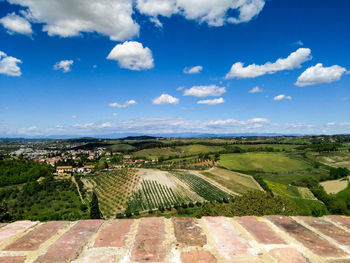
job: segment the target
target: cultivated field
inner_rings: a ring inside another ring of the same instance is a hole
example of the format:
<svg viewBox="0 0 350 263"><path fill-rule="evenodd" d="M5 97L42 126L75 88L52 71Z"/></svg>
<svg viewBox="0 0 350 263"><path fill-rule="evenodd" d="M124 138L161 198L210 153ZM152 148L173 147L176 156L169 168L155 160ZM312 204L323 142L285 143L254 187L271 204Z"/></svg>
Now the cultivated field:
<svg viewBox="0 0 350 263"><path fill-rule="evenodd" d="M341 179L325 181L320 183L328 194L333 193L337 193L343 190L348 186L349 180L350 177L346 178L341 178Z"/></svg>
<svg viewBox="0 0 350 263"><path fill-rule="evenodd" d="M296 187L296 186L280 184L278 183L265 180L265 181L274 194L277 195L292 198L300 198L312 200L317 200L309 189L305 187Z"/></svg>
<svg viewBox="0 0 350 263"><path fill-rule="evenodd" d="M100 209L104 217L107 218L115 217L117 213L124 211L127 202L132 195L134 191L135 186L138 185L140 179L138 175L134 170L128 169L120 169L101 173L92 177L91 182L94 186L94 190L98 198L99 202Z"/></svg>
<svg viewBox="0 0 350 263"><path fill-rule="evenodd" d="M148 149L144 149L133 153L133 156L148 157L158 157L162 156L165 157L175 155L194 155L202 153L203 154L211 152L215 152L223 150L225 148L222 146L212 146L198 145L194 145L178 146L174 147L152 148Z"/></svg>
<svg viewBox="0 0 350 263"><path fill-rule="evenodd" d="M297 160L288 157L282 154L278 153L255 153L242 153L226 154L220 155L220 159L219 164L223 167L234 170L241 171L254 171L259 170L267 172L288 171L297 170L301 170L310 167L307 163Z"/></svg>
<svg viewBox="0 0 350 263"><path fill-rule="evenodd" d="M212 168L212 169L205 171L201 172L203 175L216 182L226 187L232 191L236 193L242 194L245 193L250 190L263 190L260 186L251 176L231 171L225 169L217 168Z"/></svg>
<svg viewBox="0 0 350 263"><path fill-rule="evenodd" d="M211 201L230 197L230 194L227 193L200 177L191 173L183 171L180 171L171 173L183 182L193 191L200 196L206 200Z"/></svg>
<svg viewBox="0 0 350 263"><path fill-rule="evenodd" d="M339 152L337 153L320 153L322 154L315 153L309 154L310 157L322 163L326 164L330 166L337 167L345 167L349 169L350 169L350 153L348 152Z"/></svg>
<svg viewBox="0 0 350 263"><path fill-rule="evenodd" d="M162 208L170 208L175 205L180 205L184 203L194 202L204 202L203 198L194 192L185 184L168 172L150 169L138 169L137 174L140 179L139 184L135 187L135 191L127 203L126 212L145 211Z"/></svg>

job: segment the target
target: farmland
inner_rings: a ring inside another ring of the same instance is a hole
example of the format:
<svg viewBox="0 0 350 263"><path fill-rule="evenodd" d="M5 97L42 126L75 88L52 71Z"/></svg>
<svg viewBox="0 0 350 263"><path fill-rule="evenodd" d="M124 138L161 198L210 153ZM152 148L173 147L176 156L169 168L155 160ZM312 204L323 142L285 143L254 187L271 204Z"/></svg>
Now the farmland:
<svg viewBox="0 0 350 263"><path fill-rule="evenodd" d="M282 171L282 172L294 170L301 170L310 167L307 163L294 159L288 157L282 154L278 153L245 153L241 154L225 154L220 156L220 160L219 164L224 167L230 169L240 171L255 171L259 170L267 172L271 172Z"/></svg>
<svg viewBox="0 0 350 263"><path fill-rule="evenodd" d="M139 178L136 173L132 170L128 169L121 169L119 170L104 172L96 176L92 177L91 182L94 186L94 190L97 195L99 202L101 211L104 217L109 218L114 216L119 212L123 211L126 204L129 199L133 193L133 189L139 183Z"/></svg>
<svg viewBox="0 0 350 263"><path fill-rule="evenodd" d="M158 157L163 156L161 157L175 156L173 155L180 156L195 155L221 151L225 148L221 146L211 146L199 145L195 144L193 145L189 145L172 147L154 148L148 149L144 149L136 152L132 154L137 157Z"/></svg>
<svg viewBox="0 0 350 263"><path fill-rule="evenodd" d="M191 173L188 173L181 171L177 172L173 172L172 174L187 185L193 191L197 194L202 197L206 200L211 201L230 197L230 195L215 186L211 184L207 181Z"/></svg>
<svg viewBox="0 0 350 263"><path fill-rule="evenodd" d="M323 187L327 193L337 193L343 190L347 187L349 182L349 178L343 178L341 179L325 181L320 183Z"/></svg>
<svg viewBox="0 0 350 263"><path fill-rule="evenodd" d="M211 170L201 172L203 175L211 179L233 191L233 192L242 194L245 193L250 190L261 190L260 186L251 176L231 171L224 169L219 168L215 168L213 169L209 169Z"/></svg>

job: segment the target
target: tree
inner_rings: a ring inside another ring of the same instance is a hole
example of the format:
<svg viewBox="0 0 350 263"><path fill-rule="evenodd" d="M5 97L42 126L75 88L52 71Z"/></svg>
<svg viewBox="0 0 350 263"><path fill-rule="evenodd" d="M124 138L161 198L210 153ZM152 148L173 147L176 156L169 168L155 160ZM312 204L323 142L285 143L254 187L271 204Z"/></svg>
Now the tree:
<svg viewBox="0 0 350 263"><path fill-rule="evenodd" d="M102 217L102 215L100 211L99 206L97 195L93 191L92 199L90 203L90 218L93 219L101 219Z"/></svg>

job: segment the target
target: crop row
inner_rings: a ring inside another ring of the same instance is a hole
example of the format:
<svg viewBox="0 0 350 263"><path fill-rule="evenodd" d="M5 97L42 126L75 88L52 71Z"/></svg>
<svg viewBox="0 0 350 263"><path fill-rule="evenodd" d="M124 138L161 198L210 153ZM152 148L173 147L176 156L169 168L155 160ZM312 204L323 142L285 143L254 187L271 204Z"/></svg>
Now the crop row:
<svg viewBox="0 0 350 263"><path fill-rule="evenodd" d="M180 181L184 182L190 189L200 196L209 201L217 200L230 197L230 194L227 193L218 188L207 181L193 174L187 173L173 172L173 175L177 177Z"/></svg>
<svg viewBox="0 0 350 263"><path fill-rule="evenodd" d="M189 198L185 198L175 191L172 188L162 184L160 184L156 181L152 180L142 180L139 190L134 193L130 199L128 203L127 210L126 212L142 211L161 207L165 208L170 207L176 204L180 204L186 201L191 201L187 199Z"/></svg>

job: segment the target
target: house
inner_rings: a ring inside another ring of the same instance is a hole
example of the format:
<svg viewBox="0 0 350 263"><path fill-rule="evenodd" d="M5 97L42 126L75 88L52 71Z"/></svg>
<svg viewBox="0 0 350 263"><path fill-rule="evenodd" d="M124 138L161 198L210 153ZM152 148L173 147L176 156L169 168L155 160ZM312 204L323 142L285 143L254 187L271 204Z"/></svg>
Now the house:
<svg viewBox="0 0 350 263"><path fill-rule="evenodd" d="M95 168L95 166L93 165L85 165L85 166L77 168L77 172L80 173L91 173Z"/></svg>
<svg viewBox="0 0 350 263"><path fill-rule="evenodd" d="M73 171L73 167L71 166L57 166L56 169L56 173L59 175L67 175L72 173Z"/></svg>
<svg viewBox="0 0 350 263"><path fill-rule="evenodd" d="M85 165L83 168L85 173L91 173L95 168L95 166L93 165Z"/></svg>

